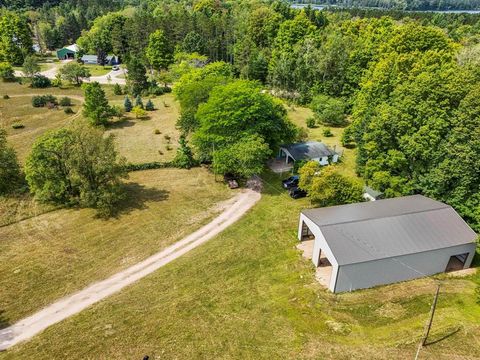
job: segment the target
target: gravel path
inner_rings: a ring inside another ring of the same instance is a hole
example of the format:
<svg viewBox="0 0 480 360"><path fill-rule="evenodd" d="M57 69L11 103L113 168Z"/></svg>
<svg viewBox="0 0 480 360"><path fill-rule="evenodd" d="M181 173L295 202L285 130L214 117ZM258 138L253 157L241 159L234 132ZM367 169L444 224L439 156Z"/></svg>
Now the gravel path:
<svg viewBox="0 0 480 360"><path fill-rule="evenodd" d="M7 328L0 330L0 351L27 340L54 324L59 322L83 310L93 304L119 291L129 285L152 273L158 269L211 239L243 216L260 199L261 195L251 190L245 190L228 202L223 212L211 222L183 239L141 262L126 269L102 281L95 283L72 295L61 299L38 312L26 318Z"/></svg>

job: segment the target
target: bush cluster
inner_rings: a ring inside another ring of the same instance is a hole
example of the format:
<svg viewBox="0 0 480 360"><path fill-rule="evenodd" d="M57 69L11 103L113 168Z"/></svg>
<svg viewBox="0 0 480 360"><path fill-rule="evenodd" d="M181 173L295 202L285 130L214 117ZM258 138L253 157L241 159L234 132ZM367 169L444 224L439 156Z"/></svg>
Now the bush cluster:
<svg viewBox="0 0 480 360"><path fill-rule="evenodd" d="M32 96L32 106L35 107L44 107L48 104L58 105L57 104L57 99L55 96L49 94L49 95Z"/></svg>
<svg viewBox="0 0 480 360"><path fill-rule="evenodd" d="M148 162L146 163L135 164L131 163L126 164L125 169L127 172L138 171L154 169L159 169L164 168L173 167L173 164L170 162Z"/></svg>
<svg viewBox="0 0 480 360"><path fill-rule="evenodd" d="M46 77L40 74L37 74L32 77L30 86L33 88L46 88L51 86L51 80Z"/></svg>
<svg viewBox="0 0 480 360"><path fill-rule="evenodd" d="M68 97L64 97L60 99L59 104L59 105L64 107L68 107L72 106L72 102L70 98Z"/></svg>

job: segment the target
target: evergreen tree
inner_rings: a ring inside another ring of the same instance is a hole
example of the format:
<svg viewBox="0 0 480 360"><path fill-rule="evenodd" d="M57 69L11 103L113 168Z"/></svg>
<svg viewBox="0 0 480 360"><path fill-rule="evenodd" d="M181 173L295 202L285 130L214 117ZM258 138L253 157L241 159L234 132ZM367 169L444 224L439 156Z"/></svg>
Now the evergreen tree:
<svg viewBox="0 0 480 360"><path fill-rule="evenodd" d="M117 83L115 83L113 89L114 96L115 95L120 95L122 94L122 90L121 86Z"/></svg>
<svg viewBox="0 0 480 360"><path fill-rule="evenodd" d="M108 121L112 114L112 110L109 104L104 91L97 82L92 82L94 83L86 84L84 88L85 100L83 107L83 114L90 120L93 125L105 125Z"/></svg>
<svg viewBox="0 0 480 360"><path fill-rule="evenodd" d="M184 135L182 135L179 140L179 148L177 149L177 153L175 158L173 162L176 167L182 168L189 169L197 164L196 160L194 159L192 150L189 145Z"/></svg>
<svg viewBox="0 0 480 360"><path fill-rule="evenodd" d="M153 102L152 103L151 99L149 99L146 104L145 107L145 108L147 111L151 111L155 110Z"/></svg>
<svg viewBox="0 0 480 360"><path fill-rule="evenodd" d="M133 107L130 99L128 96L125 96L124 102L124 106L125 112L129 112L131 111Z"/></svg>
<svg viewBox="0 0 480 360"><path fill-rule="evenodd" d="M135 102L135 106L137 107L141 107L139 108L144 109L144 107L142 99L140 95L137 95Z"/></svg>

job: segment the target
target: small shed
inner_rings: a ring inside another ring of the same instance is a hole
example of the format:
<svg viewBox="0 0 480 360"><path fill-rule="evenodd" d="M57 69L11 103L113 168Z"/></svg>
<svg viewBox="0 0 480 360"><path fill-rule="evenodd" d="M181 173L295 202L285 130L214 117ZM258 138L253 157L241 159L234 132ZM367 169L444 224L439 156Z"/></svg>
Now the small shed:
<svg viewBox="0 0 480 360"><path fill-rule="evenodd" d="M57 50L57 58L60 60L74 59L79 51L79 47L75 44L72 44L61 49Z"/></svg>
<svg viewBox="0 0 480 360"><path fill-rule="evenodd" d="M383 198L384 196L384 194L382 192L375 190L368 186L364 186L363 191L363 198L366 200L371 201L375 201Z"/></svg>
<svg viewBox="0 0 480 360"><path fill-rule="evenodd" d="M322 165L328 165L330 161L334 163L338 161L339 155L338 153L331 149L326 145L320 142L314 141L308 141L310 142L293 143L295 144L284 145L280 147L279 156L281 158L285 158L285 163L300 161L305 160L307 161L312 160L318 161Z"/></svg>
<svg viewBox="0 0 480 360"><path fill-rule="evenodd" d="M420 195L403 197L323 208L310 209L302 211L299 219L298 236L304 250L310 254L312 261L317 268L317 279L335 293L365 288L428 276L438 273L466 268L470 266L475 253L477 235L452 207Z"/></svg>

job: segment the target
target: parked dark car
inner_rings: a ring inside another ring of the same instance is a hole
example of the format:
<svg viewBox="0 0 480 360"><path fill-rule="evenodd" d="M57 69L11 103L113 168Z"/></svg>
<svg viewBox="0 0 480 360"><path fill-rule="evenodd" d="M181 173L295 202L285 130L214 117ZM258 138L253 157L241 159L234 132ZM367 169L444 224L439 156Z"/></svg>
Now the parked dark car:
<svg viewBox="0 0 480 360"><path fill-rule="evenodd" d="M289 190L289 194L293 199L297 199L302 198L307 196L307 192L306 191L301 189L297 187L294 187Z"/></svg>
<svg viewBox="0 0 480 360"><path fill-rule="evenodd" d="M297 175L289 177L289 178L282 181L282 184L285 189L289 189L295 187L297 187L299 182L299 176Z"/></svg>

